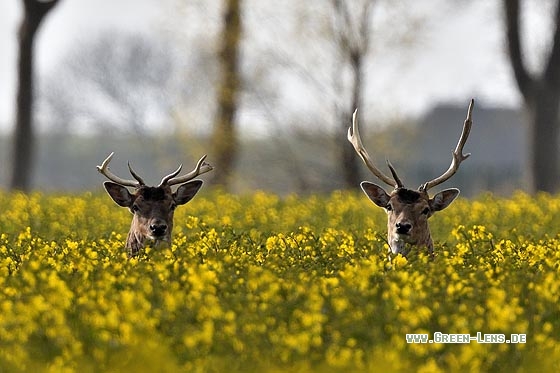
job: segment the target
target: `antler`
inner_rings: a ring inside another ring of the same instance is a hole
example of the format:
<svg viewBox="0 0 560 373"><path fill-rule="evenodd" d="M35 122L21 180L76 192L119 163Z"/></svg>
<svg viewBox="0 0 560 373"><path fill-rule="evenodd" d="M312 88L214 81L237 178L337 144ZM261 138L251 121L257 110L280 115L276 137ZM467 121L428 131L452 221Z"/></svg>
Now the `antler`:
<svg viewBox="0 0 560 373"><path fill-rule="evenodd" d="M195 168L189 173L179 177L176 177L182 169L182 164L173 172L162 179L159 186L163 186L166 185L170 186L186 182L200 175L210 171L214 168L211 165L205 162L207 155L203 155L199 160Z"/></svg>
<svg viewBox="0 0 560 373"><path fill-rule="evenodd" d="M387 164L391 172L393 179L387 176L374 165L362 143L358 128L357 109L353 112L352 127L349 127L347 137L349 142L351 142L355 150L365 164L374 175L382 181L395 188L401 188L404 186L398 177L395 170L387 159Z"/></svg>
<svg viewBox="0 0 560 373"><path fill-rule="evenodd" d="M133 170L130 164L130 162L127 162L128 167L129 171L134 178L135 179L139 182L140 185L145 185L145 183L141 177Z"/></svg>
<svg viewBox="0 0 560 373"><path fill-rule="evenodd" d="M132 187L137 188L145 184L143 180L136 174L130 165L128 162L128 167L131 174L137 181L131 180L123 179L115 175L111 172L109 168L109 164L111 160L114 155L113 151L103 162L100 166L96 166L97 170L106 177L110 180L123 186L128 186Z"/></svg>
<svg viewBox="0 0 560 373"><path fill-rule="evenodd" d="M472 112L474 105L474 99L471 99L468 109L467 116L464 122L462 132L456 147L452 154L453 158L448 170L438 177L421 185L419 189L421 191L426 191L431 188L444 182L454 175L461 163L471 155L471 153L463 154L463 148L471 131L472 123Z"/></svg>

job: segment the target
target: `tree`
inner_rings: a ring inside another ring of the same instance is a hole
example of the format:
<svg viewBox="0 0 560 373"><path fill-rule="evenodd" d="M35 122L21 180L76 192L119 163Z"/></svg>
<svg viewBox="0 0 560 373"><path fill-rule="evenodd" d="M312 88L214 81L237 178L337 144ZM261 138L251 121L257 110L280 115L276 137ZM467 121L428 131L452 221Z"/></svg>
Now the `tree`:
<svg viewBox="0 0 560 373"><path fill-rule="evenodd" d="M352 115L354 110L361 107L363 102L362 97L365 83L363 67L369 48L370 42L371 12L373 4L373 0L364 1L358 12L350 12L357 5L352 1L352 8L347 0L332 0L334 9L335 27L335 35L338 47L344 60L350 65L352 73L351 82L351 99L347 107L337 108L340 125L340 130L336 131L341 139L345 138L348 128L352 122ZM354 152L353 146L349 142L345 141L340 144L340 168L343 172L344 184L348 187L354 187L360 182L359 161ZM360 123L363 110L359 110L357 116ZM357 14L356 18L351 16Z"/></svg>
<svg viewBox="0 0 560 373"><path fill-rule="evenodd" d="M225 11L223 18L223 29L221 35L219 58L220 72L220 78L217 91L217 108L211 142L214 155L213 160L220 168L214 175L213 182L227 187L231 179L237 156L239 143L238 136L235 126L235 118L238 107L240 79L239 66L239 52L242 29L241 14L241 0L226 0Z"/></svg>
<svg viewBox="0 0 560 373"><path fill-rule="evenodd" d="M165 131L172 120L172 112L184 87L174 77L180 69L172 47L163 39L149 37L145 35L110 32L99 36L82 44L74 49L62 59L50 76L45 79L48 90L42 94L42 109L48 112L48 117L52 120L51 127L61 132L70 131L101 133L109 131L141 134Z"/></svg>
<svg viewBox="0 0 560 373"><path fill-rule="evenodd" d="M33 106L34 101L33 96L34 83L33 70L34 55L33 53L35 37L40 25L46 16L57 4L59 0L54 0L47 2L36 0L22 0L24 13L23 19L19 29L18 38L19 45L18 74L18 87L16 107L16 123L14 137L14 145L12 159L12 174L10 187L17 190L28 191L30 187L34 149Z"/></svg>
<svg viewBox="0 0 560 373"><path fill-rule="evenodd" d="M523 98L529 119L529 134L530 154L529 165L531 173L531 188L533 192L539 191L554 192L558 191L560 180L560 164L559 160L560 130L559 114L560 110L560 1L557 2L554 15L555 29L548 57L540 74L531 74L528 70L524 60L519 29L520 29L520 7L519 0L504 0L507 42L510 61L517 84Z"/></svg>

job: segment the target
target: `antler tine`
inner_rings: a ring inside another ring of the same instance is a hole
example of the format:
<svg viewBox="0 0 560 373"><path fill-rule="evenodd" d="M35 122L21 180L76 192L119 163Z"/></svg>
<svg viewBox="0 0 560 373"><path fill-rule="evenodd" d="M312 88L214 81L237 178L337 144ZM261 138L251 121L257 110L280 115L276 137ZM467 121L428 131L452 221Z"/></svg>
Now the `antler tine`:
<svg viewBox="0 0 560 373"><path fill-rule="evenodd" d="M181 170L183 165L181 164L175 171L167 175L161 180L160 185L161 186L167 184L168 181L178 175Z"/></svg>
<svg viewBox="0 0 560 373"><path fill-rule="evenodd" d="M393 180L378 169L373 163L370 158L368 153L364 147L362 143L358 127L357 112L357 108L353 114L352 123L352 127L349 128L347 136L348 140L353 146L355 150L360 157L368 168L375 176L388 185L397 188L402 187L402 183L398 180L398 176L395 180ZM395 177L396 175L394 169L390 166L391 171Z"/></svg>
<svg viewBox="0 0 560 373"><path fill-rule="evenodd" d="M458 169L461 163L471 155L471 153L463 154L463 149L471 130L472 124L472 112L474 105L474 99L471 99L468 109L467 114L459 140L455 149L452 153L452 161L447 171L446 171L440 176L423 184L418 190L425 191L444 182L454 175Z"/></svg>
<svg viewBox="0 0 560 373"><path fill-rule="evenodd" d="M404 186L404 185L398 176L394 168L388 159L387 160L387 165L390 170L394 180L395 180L396 184L395 188L403 188Z"/></svg>
<svg viewBox="0 0 560 373"><path fill-rule="evenodd" d="M170 186L186 182L193 179L198 176L210 171L214 168L211 165L205 162L207 155L203 155L199 160L195 168L189 173L179 177L175 177L181 170L182 164L178 169L172 173L164 177L161 181L160 186L166 185Z"/></svg>
<svg viewBox="0 0 560 373"><path fill-rule="evenodd" d="M143 179L132 169L130 162L127 162L129 171L132 176L141 184L139 185L145 185L145 183Z"/></svg>
<svg viewBox="0 0 560 373"><path fill-rule="evenodd" d="M110 180L114 182L123 186L128 186L136 188L141 187L139 186L144 185L141 179L137 178L137 181L131 180L123 179L115 175L111 172L109 168L109 164L111 160L114 155L114 152L111 152L107 158L103 162L100 167L98 164L96 167L98 171Z"/></svg>

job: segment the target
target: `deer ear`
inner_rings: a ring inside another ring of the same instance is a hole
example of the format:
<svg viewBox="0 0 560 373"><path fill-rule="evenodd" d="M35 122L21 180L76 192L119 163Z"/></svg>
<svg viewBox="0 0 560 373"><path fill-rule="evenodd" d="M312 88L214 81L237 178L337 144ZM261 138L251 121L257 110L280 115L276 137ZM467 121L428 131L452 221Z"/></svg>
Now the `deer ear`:
<svg viewBox="0 0 560 373"><path fill-rule="evenodd" d="M174 202L178 205L182 205L187 203L194 197L201 187L203 183L201 180L196 180L183 184L179 187L173 195Z"/></svg>
<svg viewBox="0 0 560 373"><path fill-rule="evenodd" d="M119 184L112 182L107 181L103 184L105 189L110 196L119 206L124 207L130 207L134 200L133 196L130 193L127 188Z"/></svg>
<svg viewBox="0 0 560 373"><path fill-rule="evenodd" d="M383 188L375 184L365 181L361 183L361 187L364 192L369 198L369 199L379 207L386 208L389 202L390 197Z"/></svg>
<svg viewBox="0 0 560 373"><path fill-rule="evenodd" d="M459 195L460 191L455 188L451 188L442 191L436 194L433 198L429 200L430 207L432 211L437 212L435 211L440 211L444 209L450 205L455 199Z"/></svg>

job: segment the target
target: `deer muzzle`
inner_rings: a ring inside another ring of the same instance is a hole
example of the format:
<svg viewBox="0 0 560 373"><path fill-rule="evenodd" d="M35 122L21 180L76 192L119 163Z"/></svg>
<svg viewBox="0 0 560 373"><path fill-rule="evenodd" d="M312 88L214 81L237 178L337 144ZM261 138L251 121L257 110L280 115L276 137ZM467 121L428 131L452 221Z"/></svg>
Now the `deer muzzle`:
<svg viewBox="0 0 560 373"><path fill-rule="evenodd" d="M412 228L412 224L408 222L404 221L402 221L396 223L396 230L397 234L402 235L408 235L410 232Z"/></svg>
<svg viewBox="0 0 560 373"><path fill-rule="evenodd" d="M150 222L149 227L149 232L151 237L156 238L162 238L166 236L168 232L168 224L164 221L160 219L155 219Z"/></svg>

